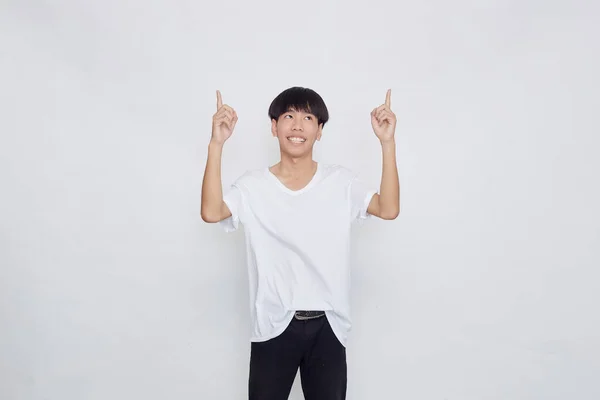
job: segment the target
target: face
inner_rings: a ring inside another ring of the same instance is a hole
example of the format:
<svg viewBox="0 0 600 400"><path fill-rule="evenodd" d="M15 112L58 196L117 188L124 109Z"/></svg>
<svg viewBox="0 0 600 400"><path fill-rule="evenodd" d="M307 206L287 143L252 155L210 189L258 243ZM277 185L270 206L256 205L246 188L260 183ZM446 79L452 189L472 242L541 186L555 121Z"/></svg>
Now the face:
<svg viewBox="0 0 600 400"><path fill-rule="evenodd" d="M316 141L320 140L322 132L322 125L319 124L317 119L313 114L302 111L291 110L281 115L277 121L272 120L272 130L273 136L277 137L279 141L281 151L293 156L299 157L310 153Z"/></svg>

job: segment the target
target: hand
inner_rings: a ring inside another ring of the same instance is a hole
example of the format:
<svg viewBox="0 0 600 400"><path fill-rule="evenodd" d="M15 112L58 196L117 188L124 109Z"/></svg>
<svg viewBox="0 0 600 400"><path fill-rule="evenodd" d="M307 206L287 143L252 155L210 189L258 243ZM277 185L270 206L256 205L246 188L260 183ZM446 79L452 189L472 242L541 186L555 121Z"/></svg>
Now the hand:
<svg viewBox="0 0 600 400"><path fill-rule="evenodd" d="M213 115L212 132L212 138L211 140L219 144L223 144L231 135L238 119L237 114L234 109L227 105L223 105L220 91L217 90L217 112Z"/></svg>
<svg viewBox="0 0 600 400"><path fill-rule="evenodd" d="M396 116L391 110L391 89L389 89L386 95L386 99L384 104L374 109L371 113L371 121L374 132L381 142L384 142L393 140L396 126Z"/></svg>

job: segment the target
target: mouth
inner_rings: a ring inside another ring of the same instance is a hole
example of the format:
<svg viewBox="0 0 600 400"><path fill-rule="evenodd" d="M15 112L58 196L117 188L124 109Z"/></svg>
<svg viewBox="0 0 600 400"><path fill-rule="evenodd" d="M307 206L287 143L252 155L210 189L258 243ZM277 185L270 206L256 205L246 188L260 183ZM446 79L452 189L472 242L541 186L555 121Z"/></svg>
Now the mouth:
<svg viewBox="0 0 600 400"><path fill-rule="evenodd" d="M305 142L306 140L306 138L297 136L290 136L286 138L288 139L287 140L295 144L301 144Z"/></svg>

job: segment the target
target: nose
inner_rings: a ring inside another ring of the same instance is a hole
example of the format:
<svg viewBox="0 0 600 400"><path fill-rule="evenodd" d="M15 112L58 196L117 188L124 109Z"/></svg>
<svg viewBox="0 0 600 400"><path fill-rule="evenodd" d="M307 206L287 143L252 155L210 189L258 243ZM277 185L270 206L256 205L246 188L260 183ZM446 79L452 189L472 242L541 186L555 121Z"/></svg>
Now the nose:
<svg viewBox="0 0 600 400"><path fill-rule="evenodd" d="M294 130L303 130L302 128L302 124L300 120L299 119L295 119L292 128Z"/></svg>

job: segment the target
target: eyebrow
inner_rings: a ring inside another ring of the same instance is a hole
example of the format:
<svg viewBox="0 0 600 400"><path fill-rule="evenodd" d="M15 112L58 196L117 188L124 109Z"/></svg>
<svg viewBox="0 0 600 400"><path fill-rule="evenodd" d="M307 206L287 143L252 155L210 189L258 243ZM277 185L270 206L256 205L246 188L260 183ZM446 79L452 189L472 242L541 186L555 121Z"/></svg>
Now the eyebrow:
<svg viewBox="0 0 600 400"><path fill-rule="evenodd" d="M308 115L315 116L312 112L305 111L301 110L297 110L293 108L289 108L286 112L286 113L293 112L303 113Z"/></svg>

